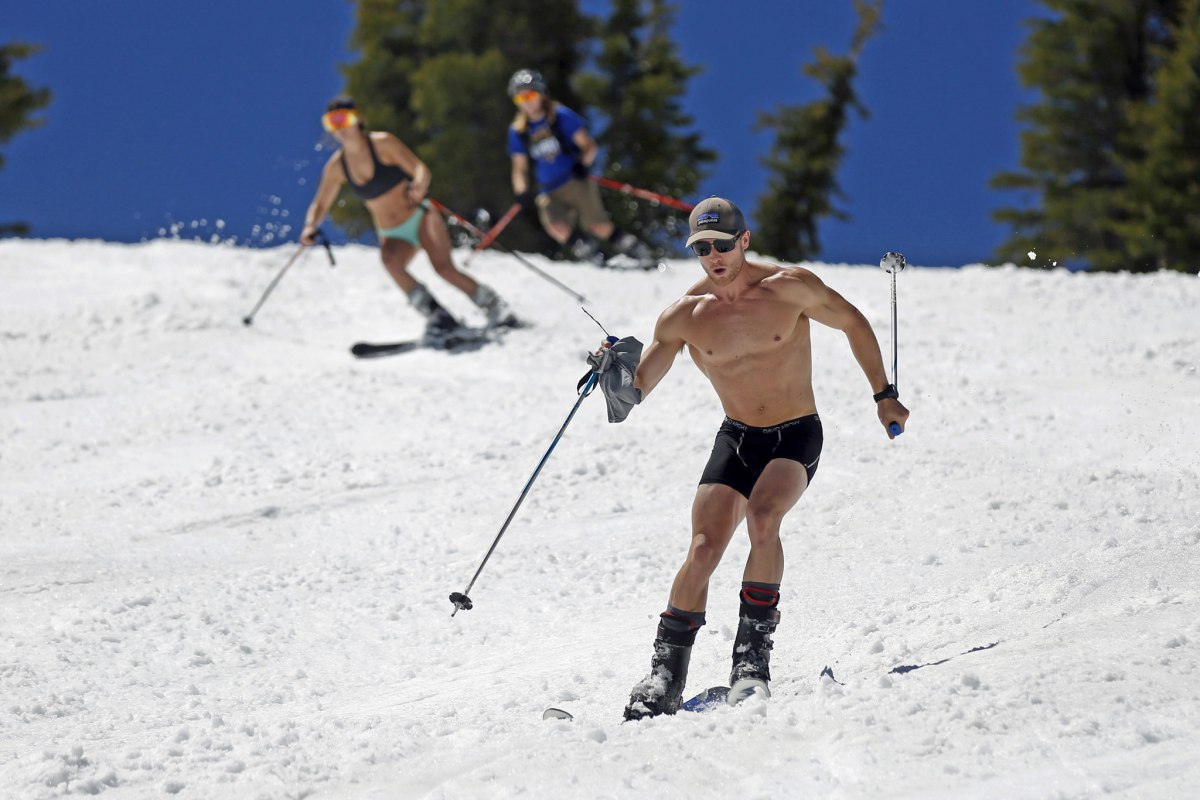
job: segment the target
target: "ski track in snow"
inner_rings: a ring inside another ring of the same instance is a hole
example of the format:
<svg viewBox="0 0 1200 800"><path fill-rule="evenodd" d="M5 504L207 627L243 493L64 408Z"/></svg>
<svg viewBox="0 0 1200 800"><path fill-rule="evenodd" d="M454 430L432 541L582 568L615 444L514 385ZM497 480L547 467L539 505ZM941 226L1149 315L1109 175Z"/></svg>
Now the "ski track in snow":
<svg viewBox="0 0 1200 800"><path fill-rule="evenodd" d="M1091 275L969 267L959 270L911 268L899 276L900 390L914 417L894 443L880 430L866 383L841 334L814 326L814 375L827 440L819 475L783 528L788 562L772 669L774 698L708 713L621 724L621 707L648 664L656 617L687 545L689 501L722 414L708 385L683 354L662 386L622 425L608 425L599 396L584 403L471 592L476 607L451 619L448 593L463 589L575 400L574 385L601 333L570 297L505 255L484 253L470 267L537 325L477 351L450 355L426 350L365 363L348 355L352 342L413 337L421 326L368 247L340 247L335 270L315 251L289 272L248 329L240 323L290 252L168 241L136 244L0 241L0 749L0 795L19 799L94 794L116 797L381 798L1186 797L1200 784L1200 491L1200 440L1193 411L1200 391L1200 280L1180 274ZM536 261L592 301L586 305L612 333L648 339L657 314L700 274L694 262L674 261L663 275ZM694 650L688 694L727 679L745 540L739 533L714 579L707 619ZM890 278L873 266L813 264L809 267L868 314L890 361ZM476 323L480 315L418 259L413 270L451 310ZM542 722L545 705L569 707L574 722Z"/></svg>

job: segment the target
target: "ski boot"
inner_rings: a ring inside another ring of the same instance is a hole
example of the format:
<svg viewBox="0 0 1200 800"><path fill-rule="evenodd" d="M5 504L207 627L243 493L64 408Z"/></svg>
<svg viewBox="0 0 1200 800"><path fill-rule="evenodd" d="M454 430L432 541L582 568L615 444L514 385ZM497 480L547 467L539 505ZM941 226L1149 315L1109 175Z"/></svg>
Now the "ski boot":
<svg viewBox="0 0 1200 800"><path fill-rule="evenodd" d="M615 267L619 261L623 268L634 268L646 270L659 269L659 263L650 247L638 239L634 234L621 232L617 230L610 241L614 250L620 255L609 264Z"/></svg>
<svg viewBox="0 0 1200 800"><path fill-rule="evenodd" d="M598 266L604 266L606 260L605 255L600 249L595 240L576 231L572 233L572 237L564 246L567 253L573 260Z"/></svg>
<svg viewBox="0 0 1200 800"><path fill-rule="evenodd" d="M617 252L631 257L639 261L643 261L651 259L653 254L649 246L637 239L635 235L631 233L623 233L612 243Z"/></svg>
<svg viewBox="0 0 1200 800"><path fill-rule="evenodd" d="M435 347L444 345L449 339L461 326L458 320L436 300L423 284L418 284L408 295L411 304L422 314L426 317L426 325L423 337L425 343Z"/></svg>
<svg viewBox="0 0 1200 800"><path fill-rule="evenodd" d="M461 342L462 326L450 313L443 308L439 308L428 317L422 339L426 345L435 348L450 349L456 347Z"/></svg>
<svg viewBox="0 0 1200 800"><path fill-rule="evenodd" d="M486 314L487 328L512 328L523 327L522 323L511 310L506 302L490 287L478 282L477 288L471 296L471 300Z"/></svg>
<svg viewBox="0 0 1200 800"><path fill-rule="evenodd" d="M739 624L733 648L733 665L730 677L730 691L727 699L728 705L734 705L756 694L770 698L769 682L770 678L769 663L773 642L771 637L780 619L778 608L752 605L743 602L740 609Z"/></svg>
<svg viewBox="0 0 1200 800"><path fill-rule="evenodd" d="M649 674L633 688L629 702L624 711L624 720L637 720L662 714L675 714L680 705L686 681L692 646L696 637L697 629L691 628L683 630L670 626L664 621L660 621L654 645L654 653Z"/></svg>

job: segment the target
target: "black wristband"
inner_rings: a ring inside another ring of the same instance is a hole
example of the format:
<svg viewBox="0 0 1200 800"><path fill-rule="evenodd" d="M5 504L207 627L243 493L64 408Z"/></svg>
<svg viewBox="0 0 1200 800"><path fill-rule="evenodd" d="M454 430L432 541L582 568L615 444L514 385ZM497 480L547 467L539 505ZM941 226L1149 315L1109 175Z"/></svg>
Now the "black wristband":
<svg viewBox="0 0 1200 800"><path fill-rule="evenodd" d="M888 383L883 390L873 396L875 402L879 402L884 399L898 399L899 396L898 391L894 384Z"/></svg>

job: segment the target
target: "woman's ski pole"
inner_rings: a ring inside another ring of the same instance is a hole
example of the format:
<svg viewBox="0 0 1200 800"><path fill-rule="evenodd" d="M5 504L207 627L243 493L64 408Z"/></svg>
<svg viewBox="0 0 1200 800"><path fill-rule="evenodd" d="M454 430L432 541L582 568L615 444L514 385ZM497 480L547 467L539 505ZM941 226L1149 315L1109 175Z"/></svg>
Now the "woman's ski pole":
<svg viewBox="0 0 1200 800"><path fill-rule="evenodd" d="M246 326L251 326L255 315L265 302L285 274L310 245L301 243L289 258L267 287L263 294L250 313L243 317L242 323ZM337 266L330 245L323 233L317 232L318 239L325 247L331 266Z"/></svg>
<svg viewBox="0 0 1200 800"><path fill-rule="evenodd" d="M501 251L514 257L525 266L556 286L571 295L580 302L586 302L586 298L560 281L539 268L520 254L507 248L493 239L488 243ZM429 198L430 203L453 223L462 226L474 235L484 237L484 232L462 217L452 211L444 205L433 198ZM493 227L491 232L497 232L497 228Z"/></svg>

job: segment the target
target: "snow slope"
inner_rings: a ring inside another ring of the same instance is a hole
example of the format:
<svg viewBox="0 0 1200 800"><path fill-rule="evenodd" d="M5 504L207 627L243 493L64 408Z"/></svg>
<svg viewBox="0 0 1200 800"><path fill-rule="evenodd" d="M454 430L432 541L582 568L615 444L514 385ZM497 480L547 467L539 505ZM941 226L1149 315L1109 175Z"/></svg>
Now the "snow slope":
<svg viewBox="0 0 1200 800"><path fill-rule="evenodd" d="M602 335L570 297L508 257L485 253L470 268L538 324L490 347L454 355L425 351L364 363L348 356L352 341L414 336L420 325L367 247L339 248L336 270L311 252L286 276L249 329L240 323L290 253L171 241L133 245L56 241L0 241L0 794L6 797L388 798L1189 797L1200 783L1200 436L1197 432L1200 280L1179 274L1097 275L976 268L911 269L900 276L900 390L914 417L894 443L877 426L867 384L839 333L815 329L815 374L827 444L814 485L784 526L788 565L773 665L775 697L716 712L622 724L621 707L647 667L656 618L688 542L688 505L722 414L706 382L683 355L657 392L621 426L606 423L602 398L587 398L471 592L477 607L452 618L448 594L463 589L574 402L584 354ZM590 299L587 307L613 333L647 339L657 314L699 275L694 262L674 261L663 275L538 263ZM693 654L690 689L726 680L745 542L739 534L714 580L708 619ZM889 278L874 266L809 265L868 315L888 349ZM420 258L414 269L455 312L480 319ZM575 722L542 722L545 705L569 707Z"/></svg>

